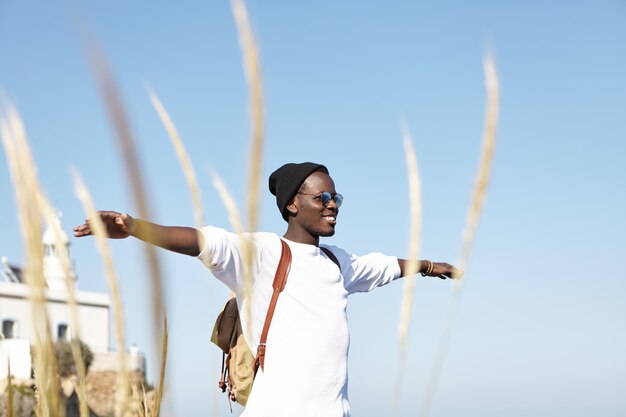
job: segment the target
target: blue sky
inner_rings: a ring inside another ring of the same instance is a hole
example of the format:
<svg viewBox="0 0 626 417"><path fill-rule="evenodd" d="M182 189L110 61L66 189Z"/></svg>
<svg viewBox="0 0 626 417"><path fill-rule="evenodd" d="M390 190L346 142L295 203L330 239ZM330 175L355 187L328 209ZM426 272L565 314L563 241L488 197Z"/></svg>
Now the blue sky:
<svg viewBox="0 0 626 417"><path fill-rule="evenodd" d="M455 262L479 155L485 103L482 60L487 50L493 50L501 86L499 142L487 202L467 270L467 282L431 416L614 416L626 413L626 197L626 5L623 1L481 2L310 2L306 4L252 1L247 4L261 50L267 131L263 170L265 177L284 162L312 160L327 164L344 199L336 235L326 241L358 254L379 251L406 257L408 244L408 194L400 125L405 121L413 136L422 178L424 215L422 257ZM0 0L0 86L16 104L25 122L43 187L62 214L65 231L84 218L67 169L74 167L82 174L100 208L136 213L114 135L81 47L80 26L84 24L101 43L114 70L138 146L154 222L193 225L189 193L166 134L151 105L144 85L149 82L167 107L190 153L201 182L206 223L229 228L227 216L208 175L212 168L220 174L243 209L245 197L249 134L246 88L236 31L229 2L52 2L40 4ZM226 399L217 394L218 350L208 342L213 320L229 293L196 260L162 252L171 340L165 414L175 416L226 415ZM396 334L402 285L396 283L369 294L353 296L348 306L351 330L350 397L354 416L388 416L393 405L397 350ZM415 416L425 389L452 291L449 281L418 280L401 413ZM150 377L154 381L156 360L150 353L149 287L140 243L130 240L112 242L126 306L127 339L149 353ZM18 263L23 260L12 188L4 157L0 161L0 254ZM91 238L71 242L81 290L107 291L101 264ZM282 234L286 230L263 179L260 228Z"/></svg>

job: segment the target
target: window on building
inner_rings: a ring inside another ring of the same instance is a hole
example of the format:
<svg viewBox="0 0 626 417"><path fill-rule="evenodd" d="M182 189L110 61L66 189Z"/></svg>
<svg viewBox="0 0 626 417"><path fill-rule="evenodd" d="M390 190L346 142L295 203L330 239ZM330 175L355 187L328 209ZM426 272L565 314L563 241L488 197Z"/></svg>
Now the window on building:
<svg viewBox="0 0 626 417"><path fill-rule="evenodd" d="M71 340L72 336L71 333L71 329L69 325L65 323L60 323L57 327L57 340Z"/></svg>
<svg viewBox="0 0 626 417"><path fill-rule="evenodd" d="M18 338L18 324L16 320L10 319L4 319L2 322L2 334L5 339L11 339Z"/></svg>

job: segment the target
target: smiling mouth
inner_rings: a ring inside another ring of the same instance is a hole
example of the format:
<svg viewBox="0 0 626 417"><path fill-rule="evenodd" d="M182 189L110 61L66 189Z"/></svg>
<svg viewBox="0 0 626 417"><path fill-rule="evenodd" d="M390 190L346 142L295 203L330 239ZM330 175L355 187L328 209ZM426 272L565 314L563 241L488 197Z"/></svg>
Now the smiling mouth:
<svg viewBox="0 0 626 417"><path fill-rule="evenodd" d="M328 222L334 225L335 223L336 225L336 216L334 215L326 215L328 216L323 216L323 220L324 219Z"/></svg>

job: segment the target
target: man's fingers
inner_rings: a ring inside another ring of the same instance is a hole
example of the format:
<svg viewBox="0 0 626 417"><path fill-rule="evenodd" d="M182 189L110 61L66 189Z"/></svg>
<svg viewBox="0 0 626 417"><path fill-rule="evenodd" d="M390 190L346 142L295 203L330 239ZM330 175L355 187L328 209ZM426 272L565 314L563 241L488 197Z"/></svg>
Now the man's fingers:
<svg viewBox="0 0 626 417"><path fill-rule="evenodd" d="M453 272L452 270L448 270L443 272L436 276L439 278L442 279L450 279L454 278Z"/></svg>
<svg viewBox="0 0 626 417"><path fill-rule="evenodd" d="M77 237L87 236L91 234L91 230L87 224L85 224L80 226L74 227L73 232L74 232L74 236Z"/></svg>
<svg viewBox="0 0 626 417"><path fill-rule="evenodd" d="M117 231L118 226L120 226L126 230L127 224L123 219L121 214L117 212L113 211L98 211L97 214L104 223L108 233L111 234L115 234ZM90 221L87 217L84 224L74 227L73 231L75 237L79 237L88 236L93 234L90 225Z"/></svg>
<svg viewBox="0 0 626 417"><path fill-rule="evenodd" d="M128 227L128 223L127 218L124 218L124 215L120 215L116 217L115 218L115 224L121 227L122 230L127 231Z"/></svg>
<svg viewBox="0 0 626 417"><path fill-rule="evenodd" d="M463 271L447 263L435 263L435 267L433 273L429 276L437 277L441 279L450 279L461 278L463 275Z"/></svg>

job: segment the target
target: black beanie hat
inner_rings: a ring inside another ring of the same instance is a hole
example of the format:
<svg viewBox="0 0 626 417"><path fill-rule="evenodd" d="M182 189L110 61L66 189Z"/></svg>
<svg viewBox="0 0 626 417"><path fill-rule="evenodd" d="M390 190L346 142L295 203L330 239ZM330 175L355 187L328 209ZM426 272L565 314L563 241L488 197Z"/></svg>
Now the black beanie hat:
<svg viewBox="0 0 626 417"><path fill-rule="evenodd" d="M272 173L269 178L269 189L272 194L276 196L276 202L282 216L286 222L288 218L286 208L292 198L297 192L306 178L314 172L319 171L329 174L328 170L324 165L308 162L302 163L289 163L282 166Z"/></svg>

